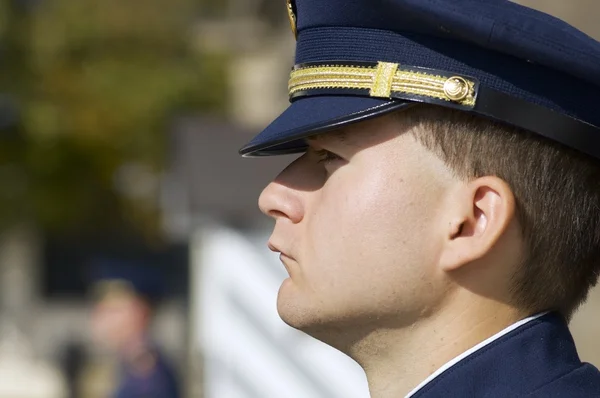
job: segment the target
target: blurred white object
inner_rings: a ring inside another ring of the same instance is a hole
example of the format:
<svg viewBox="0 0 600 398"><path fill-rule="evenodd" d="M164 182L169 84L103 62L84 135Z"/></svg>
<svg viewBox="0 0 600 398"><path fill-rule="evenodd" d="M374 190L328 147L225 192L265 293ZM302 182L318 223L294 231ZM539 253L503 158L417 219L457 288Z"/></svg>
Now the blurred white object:
<svg viewBox="0 0 600 398"><path fill-rule="evenodd" d="M267 234L258 233L245 235L238 231L215 226L206 228L196 235L192 251L193 295L191 299L195 308L193 316L196 344L204 358L204 393L206 398L364 398L369 396L367 383L364 373L357 364L336 350L289 327L279 318L276 308L277 291L286 274L275 253L269 253L266 247Z"/></svg>
<svg viewBox="0 0 600 398"><path fill-rule="evenodd" d="M0 398L67 398L66 381L59 369L35 356L33 347L19 326L31 315L36 296L38 250L40 241L35 229L28 226L22 226L4 233L0 238Z"/></svg>
<svg viewBox="0 0 600 398"><path fill-rule="evenodd" d="M0 319L0 398L62 398L67 397L67 391L64 379L60 372L49 364L34 358L31 347L15 325L9 319Z"/></svg>

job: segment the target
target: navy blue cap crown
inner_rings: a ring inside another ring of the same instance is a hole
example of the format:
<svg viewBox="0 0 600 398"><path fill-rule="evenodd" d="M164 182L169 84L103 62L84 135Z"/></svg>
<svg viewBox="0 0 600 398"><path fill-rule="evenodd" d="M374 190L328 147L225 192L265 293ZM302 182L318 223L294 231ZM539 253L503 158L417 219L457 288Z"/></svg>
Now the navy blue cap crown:
<svg viewBox="0 0 600 398"><path fill-rule="evenodd" d="M141 295L148 298L157 299L161 297L165 294L166 286L165 275L159 268L143 264L139 264L112 258L97 258L90 263L90 282L97 285L109 286L113 284L116 286L124 286L131 290L131 293Z"/></svg>
<svg viewBox="0 0 600 398"><path fill-rule="evenodd" d="M306 137L420 103L429 103L457 109L520 127L596 157L600 159L600 43L559 19L505 0L288 0L297 30L296 62L290 80L290 107L239 152L246 156L270 155L304 151Z"/></svg>

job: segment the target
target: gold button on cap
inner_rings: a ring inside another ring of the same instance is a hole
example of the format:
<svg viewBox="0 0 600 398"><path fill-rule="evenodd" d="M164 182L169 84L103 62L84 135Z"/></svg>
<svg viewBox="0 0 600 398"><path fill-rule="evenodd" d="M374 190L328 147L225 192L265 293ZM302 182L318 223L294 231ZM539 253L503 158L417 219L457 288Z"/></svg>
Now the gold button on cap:
<svg viewBox="0 0 600 398"><path fill-rule="evenodd" d="M464 78L457 76L455 76L450 78L445 82L444 87L444 93L450 100L455 101L461 101L465 99L468 95L470 90L468 82Z"/></svg>

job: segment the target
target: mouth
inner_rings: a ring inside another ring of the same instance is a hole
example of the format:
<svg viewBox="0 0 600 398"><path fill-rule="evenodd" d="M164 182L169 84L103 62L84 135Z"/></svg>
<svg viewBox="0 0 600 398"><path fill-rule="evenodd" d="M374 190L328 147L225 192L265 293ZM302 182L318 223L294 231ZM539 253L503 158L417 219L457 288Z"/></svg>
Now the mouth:
<svg viewBox="0 0 600 398"><path fill-rule="evenodd" d="M291 259L284 254L280 254L279 258L281 263L282 263L288 274L289 275L291 276L291 270L289 264L289 260Z"/></svg>
<svg viewBox="0 0 600 398"><path fill-rule="evenodd" d="M290 272L290 268L289 264L291 261L295 261L294 258L289 255L285 252L280 249L276 245L271 242L268 243L268 248L272 251L278 253L279 253L279 258L281 262L284 266L289 275Z"/></svg>
<svg viewBox="0 0 600 398"><path fill-rule="evenodd" d="M273 243L270 240L267 245L270 251L277 253L279 253L282 255L287 256L287 254L277 246Z"/></svg>

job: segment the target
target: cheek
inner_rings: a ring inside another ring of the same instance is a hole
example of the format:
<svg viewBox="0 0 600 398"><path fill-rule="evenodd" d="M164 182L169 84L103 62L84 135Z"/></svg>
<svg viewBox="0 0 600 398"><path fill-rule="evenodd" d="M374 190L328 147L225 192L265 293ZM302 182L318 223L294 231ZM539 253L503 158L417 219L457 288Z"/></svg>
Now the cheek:
<svg viewBox="0 0 600 398"><path fill-rule="evenodd" d="M332 287L343 286L349 294L358 290L378 290L384 295L386 289L423 279L423 263L430 252L426 209L428 205L419 184L406 176L372 168L368 174L356 174L346 173L332 178L320 193L311 222L310 229L313 265L318 268L310 270L319 275L321 281ZM391 284L390 279L399 282ZM315 274L311 279L316 280Z"/></svg>
<svg viewBox="0 0 600 398"><path fill-rule="evenodd" d="M101 310L92 317L92 327L97 338L101 340L105 340L108 342L112 342L120 339L128 331L132 320L132 316L126 308L113 308Z"/></svg>

